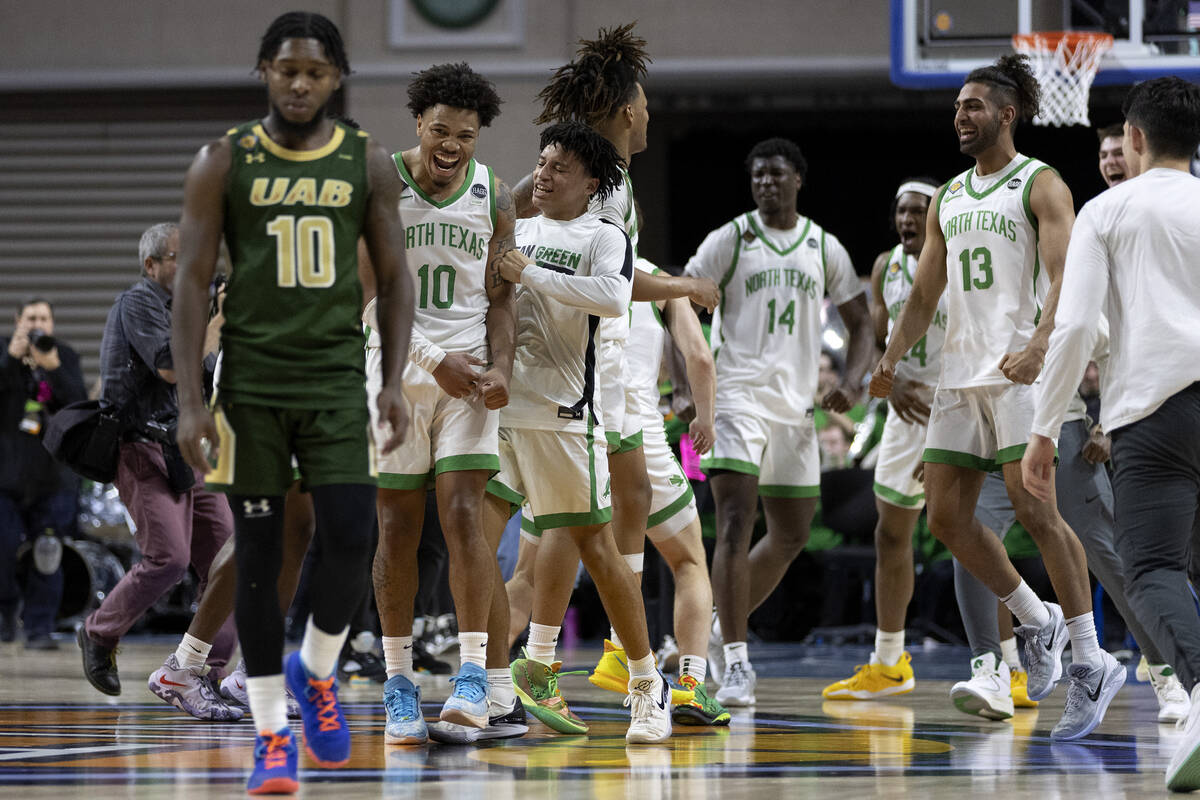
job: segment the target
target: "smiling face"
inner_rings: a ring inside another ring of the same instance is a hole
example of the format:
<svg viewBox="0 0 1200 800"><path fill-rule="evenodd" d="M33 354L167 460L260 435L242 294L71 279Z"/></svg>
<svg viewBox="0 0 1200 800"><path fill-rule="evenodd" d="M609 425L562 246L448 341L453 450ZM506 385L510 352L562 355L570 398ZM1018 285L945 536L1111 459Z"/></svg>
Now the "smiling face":
<svg viewBox="0 0 1200 800"><path fill-rule="evenodd" d="M898 198L895 210L894 223L900 238L904 253L910 255L918 255L924 245L926 217L931 198L917 192L905 192Z"/></svg>
<svg viewBox="0 0 1200 800"><path fill-rule="evenodd" d="M757 157L751 162L750 173L752 198L761 214L770 215L783 211L795 209L796 197L801 185L801 181L793 164L784 156L776 155L768 158Z"/></svg>
<svg viewBox="0 0 1200 800"><path fill-rule="evenodd" d="M259 67L262 78L267 86L271 109L278 119L286 125L297 128L306 128L321 120L330 98L340 86L341 73L329 58L319 40L308 38L289 38L282 41L274 60L261 62Z"/></svg>
<svg viewBox="0 0 1200 800"><path fill-rule="evenodd" d="M958 138L960 150L964 155L977 156L997 144L1004 126L1007 109L996 106L992 98L992 91L986 84L972 82L963 85L955 104L954 126Z"/></svg>
<svg viewBox="0 0 1200 800"><path fill-rule="evenodd" d="M1130 177L1129 169L1124 158L1123 137L1109 136L1101 142L1099 152L1099 170L1106 183L1110 188Z"/></svg>
<svg viewBox="0 0 1200 800"><path fill-rule="evenodd" d="M460 182L474 154L480 126L479 114L475 111L438 104L424 111L417 119L417 131L419 139L420 161L435 190L448 188Z"/></svg>
<svg viewBox="0 0 1200 800"><path fill-rule="evenodd" d="M555 143L551 143L541 152L533 174L533 203L543 215L550 219L567 220L574 219L587 210L589 199L599 186L599 179L589 176L582 162L574 153L565 150Z"/></svg>

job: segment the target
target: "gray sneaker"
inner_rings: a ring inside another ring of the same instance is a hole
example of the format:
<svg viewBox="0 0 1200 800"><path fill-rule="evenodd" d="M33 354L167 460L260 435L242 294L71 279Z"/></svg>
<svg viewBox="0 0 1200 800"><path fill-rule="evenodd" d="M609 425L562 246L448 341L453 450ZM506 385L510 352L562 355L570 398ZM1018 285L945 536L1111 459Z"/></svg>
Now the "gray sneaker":
<svg viewBox="0 0 1200 800"><path fill-rule="evenodd" d="M1192 688L1190 710L1184 723L1182 740L1171 759L1166 772L1166 788L1171 791L1184 792L1200 789L1200 683Z"/></svg>
<svg viewBox="0 0 1200 800"><path fill-rule="evenodd" d="M229 673L219 684L218 693L228 704L249 708L249 701L246 686L247 673L244 658L236 666L233 672ZM287 709L287 717L293 719L300 719L299 704L291 690L285 686Z"/></svg>
<svg viewBox="0 0 1200 800"><path fill-rule="evenodd" d="M1066 741L1081 738L1092 732L1102 720L1111 701L1126 679L1126 668L1107 652L1101 650L1102 662L1098 668L1084 664L1072 663L1067 670L1070 681L1062 717L1051 733L1051 739L1058 741Z"/></svg>
<svg viewBox="0 0 1200 800"><path fill-rule="evenodd" d="M755 705L756 701L755 694L756 674L746 663L736 661L727 665L724 677L725 682L717 692L716 697L717 702L727 707L745 707Z"/></svg>
<svg viewBox="0 0 1200 800"><path fill-rule="evenodd" d="M163 665L149 677L148 684L150 691L168 703L198 719L213 721L230 722L240 720L244 713L242 708L227 704L216 692L207 677L208 667L203 665L186 668L179 667L175 654L171 653Z"/></svg>
<svg viewBox="0 0 1200 800"><path fill-rule="evenodd" d="M1049 695L1063 674L1062 654L1069 640L1061 606L1046 601L1045 606L1050 615L1050 622L1040 630L1032 625L1020 625L1015 631L1024 641L1028 677L1027 693L1030 700L1039 701Z"/></svg>

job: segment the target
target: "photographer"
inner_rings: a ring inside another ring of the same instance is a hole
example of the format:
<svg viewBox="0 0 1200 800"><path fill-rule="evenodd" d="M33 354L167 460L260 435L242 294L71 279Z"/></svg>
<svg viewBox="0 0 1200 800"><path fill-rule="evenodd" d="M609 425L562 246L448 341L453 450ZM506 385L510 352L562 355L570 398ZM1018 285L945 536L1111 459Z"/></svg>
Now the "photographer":
<svg viewBox="0 0 1200 800"><path fill-rule="evenodd" d="M66 469L58 466L39 442L50 415L66 405L86 398L78 354L54 337L53 309L49 302L37 297L24 303L17 314L13 335L0 347L0 641L12 641L16 634L17 607L22 595L16 581L16 553L23 538L34 543L34 559L25 585L23 619L27 649L58 649L51 635L62 594L61 543L55 536L74 531L78 499L78 479Z"/></svg>
<svg viewBox="0 0 1200 800"><path fill-rule="evenodd" d="M175 223L160 223L146 230L138 248L144 277L118 298L107 318L101 349L102 403L121 419L123 433L115 485L135 524L142 560L134 565L78 630L85 674L91 684L104 694L119 695L120 685L114 653L118 641L147 610L185 576L189 563L197 570L204 592L212 559L232 533L232 516L225 496L204 491L203 476L184 463L174 439L178 408L170 340L171 297L180 237ZM219 666L227 660L236 640L231 621L213 641L209 662ZM210 323L206 346L205 369L210 374L215 364L220 318Z"/></svg>

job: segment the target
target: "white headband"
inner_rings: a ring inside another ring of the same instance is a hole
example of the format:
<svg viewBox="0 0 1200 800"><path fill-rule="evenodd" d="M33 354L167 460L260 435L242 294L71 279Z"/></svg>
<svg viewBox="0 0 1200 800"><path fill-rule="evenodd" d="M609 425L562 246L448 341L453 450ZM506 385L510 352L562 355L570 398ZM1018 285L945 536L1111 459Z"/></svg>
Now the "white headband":
<svg viewBox="0 0 1200 800"><path fill-rule="evenodd" d="M933 198L937 191L938 187L932 185L921 181L909 181L901 185L896 192L895 197L898 198L903 194L907 192L914 192Z"/></svg>

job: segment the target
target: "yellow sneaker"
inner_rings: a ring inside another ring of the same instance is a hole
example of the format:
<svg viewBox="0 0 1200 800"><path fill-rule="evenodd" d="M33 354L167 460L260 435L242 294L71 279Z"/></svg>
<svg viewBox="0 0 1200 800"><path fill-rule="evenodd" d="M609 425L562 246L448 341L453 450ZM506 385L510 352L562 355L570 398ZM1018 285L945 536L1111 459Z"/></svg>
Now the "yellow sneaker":
<svg viewBox="0 0 1200 800"><path fill-rule="evenodd" d="M600 688L623 695L629 694L629 673L626 652L607 639L604 642L604 652L595 669L588 678L589 682ZM681 705L692 702L694 695L693 691L671 686L671 705Z"/></svg>
<svg viewBox="0 0 1200 800"><path fill-rule="evenodd" d="M1024 670L1010 670L1010 680L1013 704L1017 708L1038 708L1039 702L1029 698L1027 689L1028 675Z"/></svg>
<svg viewBox="0 0 1200 800"><path fill-rule="evenodd" d="M827 700L869 700L911 692L915 686L914 674L911 665L911 655L905 651L895 666L886 666L881 664L873 652L868 664L858 666L854 675L825 687L821 695Z"/></svg>

